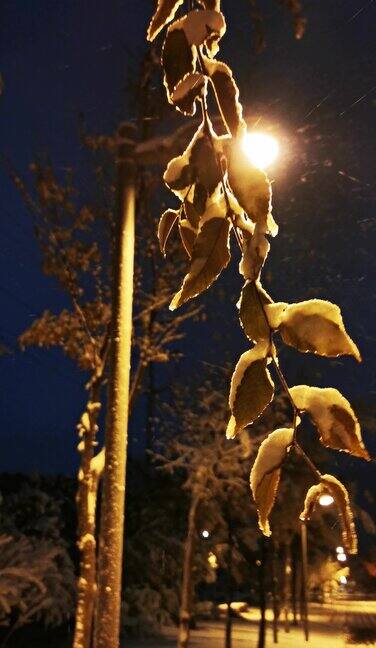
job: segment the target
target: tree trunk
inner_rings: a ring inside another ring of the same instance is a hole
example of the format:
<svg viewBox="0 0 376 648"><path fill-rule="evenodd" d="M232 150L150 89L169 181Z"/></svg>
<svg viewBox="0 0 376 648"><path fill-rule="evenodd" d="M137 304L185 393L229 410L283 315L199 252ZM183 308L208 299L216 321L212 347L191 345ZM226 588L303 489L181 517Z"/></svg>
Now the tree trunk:
<svg viewBox="0 0 376 648"><path fill-rule="evenodd" d="M110 354L110 369L105 439L106 453L103 486L99 554L98 596L94 642L95 648L119 648L121 597L121 579L122 571L127 447L132 323L135 210L135 170L131 160L119 161L119 209L114 257Z"/></svg>
<svg viewBox="0 0 376 648"><path fill-rule="evenodd" d="M271 565L272 573L272 595L273 617L273 642L278 644L278 624L279 614L278 585L277 564L276 548L276 544L273 539L272 550L272 561Z"/></svg>
<svg viewBox="0 0 376 648"><path fill-rule="evenodd" d="M178 635L178 648L186 648L188 644L189 639L191 615L192 595L192 575L193 555L196 533L196 515L200 500L197 496L193 495L189 512L188 521L188 528L187 535L184 547L184 553L183 572L181 598L180 613L180 619Z"/></svg>
<svg viewBox="0 0 376 648"><path fill-rule="evenodd" d="M78 545L80 552L80 559L74 636L73 643L73 648L90 648L91 640L94 605L96 593L96 512L98 477L92 469L97 428L97 422L100 406L100 397L101 379L92 386L87 408L78 426L78 430L81 440L78 447L81 454L81 461L78 479L77 501L78 523Z"/></svg>
<svg viewBox="0 0 376 648"><path fill-rule="evenodd" d="M263 535L261 538L261 563L259 569L259 587L260 609L259 635L258 638L258 648L265 648L266 620L266 603L265 580L265 566L267 554L266 549L266 541Z"/></svg>
<svg viewBox="0 0 376 648"><path fill-rule="evenodd" d="M307 588L308 575L307 554L307 530L306 526L303 521L301 524L301 549L302 555L301 588L301 608L305 639L308 643L309 639L309 626L308 611Z"/></svg>

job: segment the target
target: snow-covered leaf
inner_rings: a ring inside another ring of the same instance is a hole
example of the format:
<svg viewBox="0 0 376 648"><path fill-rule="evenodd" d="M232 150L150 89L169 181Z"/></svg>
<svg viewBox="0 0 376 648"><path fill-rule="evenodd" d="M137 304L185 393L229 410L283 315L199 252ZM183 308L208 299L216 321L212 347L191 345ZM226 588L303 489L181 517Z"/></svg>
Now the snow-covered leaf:
<svg viewBox="0 0 376 648"><path fill-rule="evenodd" d="M214 90L224 123L231 135L237 137L241 131L246 129L246 125L243 119L242 112L242 107L239 101L239 90L233 77L231 69L224 63L204 56L204 67L213 85Z"/></svg>
<svg viewBox="0 0 376 648"><path fill-rule="evenodd" d="M204 209L207 196L211 195L222 179L221 172L216 157L215 147L216 143L220 144L220 140L212 133L214 140L214 150L210 139L207 137L202 124L197 131L183 154L170 161L164 175L164 180L170 189L182 200L187 199L187 194L191 195L191 188L195 185L200 188L201 195L199 196ZM197 209L196 194L196 190L193 201Z"/></svg>
<svg viewBox="0 0 376 648"><path fill-rule="evenodd" d="M269 341L263 341L258 343L250 350L242 354L234 371L231 381L229 404L232 414L229 421L226 432L227 438L234 438L238 432L248 425L254 422L262 413L273 398L274 390L274 385L267 367L269 347Z"/></svg>
<svg viewBox="0 0 376 648"><path fill-rule="evenodd" d="M262 228L257 224L252 235L244 234L243 237L243 243L242 258L239 265L239 270L245 279L253 281L257 280L268 255L270 249L270 245L262 230Z"/></svg>
<svg viewBox="0 0 376 648"><path fill-rule="evenodd" d="M167 91L168 100L173 103L173 94L179 83L191 73L196 72L197 48L205 44L207 49L212 56L218 51L218 42L225 32L226 26L223 14L212 10L194 10L189 13L169 26L162 52L162 63L164 71L164 81Z"/></svg>
<svg viewBox="0 0 376 648"><path fill-rule="evenodd" d="M175 17L176 12L180 5L182 5L184 0L158 0L157 7L148 28L147 34L147 38L149 41L153 41L161 30Z"/></svg>
<svg viewBox="0 0 376 648"><path fill-rule="evenodd" d="M228 164L228 172L229 182L233 192L237 200L246 213L253 222L259 225L259 231L263 234L268 233L274 236L278 233L278 228L271 214L271 185L265 173L261 170L252 165L242 148L240 140L234 139L227 148Z"/></svg>
<svg viewBox="0 0 376 648"><path fill-rule="evenodd" d="M189 73L176 87L171 96L172 102L183 114L193 116L196 111L196 100L205 92L207 81L206 77L201 72L195 72L193 73Z"/></svg>
<svg viewBox="0 0 376 648"><path fill-rule="evenodd" d="M207 289L215 280L227 265L230 259L229 242L229 221L225 218L219 218L213 217L202 224L193 247L191 265L188 273L184 279L181 290L175 295L170 305L170 309L174 310L190 299Z"/></svg>
<svg viewBox="0 0 376 648"><path fill-rule="evenodd" d="M259 282L247 281L242 290L240 300L238 305L241 324L246 335L250 340L256 342L262 340L269 340L270 336L270 328L262 307L268 304L272 303L272 299L264 290Z"/></svg>
<svg viewBox="0 0 376 648"><path fill-rule="evenodd" d="M172 103L172 94L179 83L189 74L195 72L197 53L195 49L190 46L184 29L168 29L162 52L162 64L164 71L164 82L167 92L167 96L170 103Z"/></svg>
<svg viewBox="0 0 376 648"><path fill-rule="evenodd" d="M264 535L270 536L271 532L268 518L273 507L276 496L280 478L281 466L286 457L293 440L294 432L292 428L281 428L271 433L262 443L258 451L250 476L250 483L252 492L258 512L260 529Z"/></svg>
<svg viewBox="0 0 376 648"><path fill-rule="evenodd" d="M165 255L166 244L176 220L179 218L179 210L167 209L162 215L159 222L158 229L158 237L161 253Z"/></svg>
<svg viewBox="0 0 376 648"><path fill-rule="evenodd" d="M360 362L361 358L358 348L346 332L339 307L334 304L324 300L315 299L288 305L284 311L280 328L281 336L285 342L303 352L311 352L322 356L335 357L342 355L352 355Z"/></svg>
<svg viewBox="0 0 376 648"><path fill-rule="evenodd" d="M290 392L297 408L308 412L317 427L320 434L320 439L324 445L331 448L348 452L356 456L366 459L370 459L362 440L359 423L350 404L337 389L312 387L304 385L291 387Z"/></svg>
<svg viewBox="0 0 376 648"><path fill-rule="evenodd" d="M357 539L353 516L350 505L349 496L345 487L338 479L331 475L326 474L322 475L320 483L310 488L307 493L303 511L300 516L301 521L309 520L312 514L316 504L322 494L330 494L334 499L340 515L342 527L342 540L345 547L350 554L357 554Z"/></svg>

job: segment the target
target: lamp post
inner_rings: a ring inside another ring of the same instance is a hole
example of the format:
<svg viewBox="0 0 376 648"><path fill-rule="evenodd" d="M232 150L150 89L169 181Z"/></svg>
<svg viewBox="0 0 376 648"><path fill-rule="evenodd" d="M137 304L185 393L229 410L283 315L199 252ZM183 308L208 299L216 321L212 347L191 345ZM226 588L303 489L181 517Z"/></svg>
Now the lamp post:
<svg viewBox="0 0 376 648"><path fill-rule="evenodd" d="M136 190L135 183L136 166L133 158L134 147L133 128L124 125L119 129L118 162L118 204L112 282L112 310L110 346L110 368L105 439L106 452L103 479L103 487L99 552L98 595L94 642L95 648L118 648L119 643L124 524L129 396L131 351L133 290Z"/></svg>

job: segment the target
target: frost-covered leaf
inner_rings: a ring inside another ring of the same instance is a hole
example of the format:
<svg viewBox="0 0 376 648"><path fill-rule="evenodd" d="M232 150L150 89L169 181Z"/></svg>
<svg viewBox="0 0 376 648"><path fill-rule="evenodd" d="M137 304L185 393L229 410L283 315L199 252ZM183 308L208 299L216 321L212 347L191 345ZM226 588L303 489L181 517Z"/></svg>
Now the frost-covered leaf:
<svg viewBox="0 0 376 648"><path fill-rule="evenodd" d="M259 282L247 281L242 290L240 300L238 304L241 324L246 335L250 340L256 342L262 340L269 340L270 336L270 328L262 307L272 303L272 299L264 290Z"/></svg>
<svg viewBox="0 0 376 648"><path fill-rule="evenodd" d="M215 280L227 265L230 259L229 242L229 230L230 224L226 218L219 218L213 217L202 224L193 247L191 265L188 273L184 279L181 290L175 295L170 305L170 309L174 310L190 299L207 289Z"/></svg>
<svg viewBox="0 0 376 648"><path fill-rule="evenodd" d="M288 305L284 311L280 328L281 336L285 342L303 352L309 352L328 357L336 357L340 355L352 355L360 362L361 358L358 348L345 331L340 309L337 305L324 300L315 299Z"/></svg>
<svg viewBox="0 0 376 648"><path fill-rule="evenodd" d="M349 496L345 487L338 479L331 475L327 474L322 476L319 484L311 487L308 491L306 497L303 511L299 518L304 521L310 518L317 502L322 494L330 494L334 499L340 515L342 527L342 541L347 550L351 554L357 554L357 539L353 516L350 505Z"/></svg>
<svg viewBox="0 0 376 648"><path fill-rule="evenodd" d="M147 33L147 38L149 41L153 41L161 30L173 19L179 6L182 5L184 0L158 0L157 7L152 19L149 25Z"/></svg>
<svg viewBox="0 0 376 648"><path fill-rule="evenodd" d="M281 465L285 459L293 441L294 430L289 428L281 428L271 433L262 443L258 451L250 476L250 483L252 492L258 512L260 529L264 535L270 536L271 532L268 518L273 507L276 496L280 478Z"/></svg>
<svg viewBox="0 0 376 648"><path fill-rule="evenodd" d="M239 270L245 279L252 281L257 280L268 255L270 249L270 245L259 225L257 224L252 235L244 234L243 237L243 243L242 258L239 265Z"/></svg>
<svg viewBox="0 0 376 648"><path fill-rule="evenodd" d="M278 228L271 214L271 185L265 173L251 164L248 158L242 148L240 140L234 139L227 148L228 162L228 175L231 188L237 200L246 213L253 222L259 225L259 232L263 234L268 233L274 236L278 233Z"/></svg>
<svg viewBox="0 0 376 648"><path fill-rule="evenodd" d="M195 72L193 73L189 73L176 87L171 96L172 102L183 114L193 116L196 111L196 101L205 91L207 80L203 74L199 72Z"/></svg>
<svg viewBox="0 0 376 648"><path fill-rule="evenodd" d="M223 120L229 132L232 136L237 137L241 131L246 129L246 125L243 119L242 112L242 107L239 101L239 90L233 77L231 69L224 63L204 56L204 68L212 83Z"/></svg>
<svg viewBox="0 0 376 648"><path fill-rule="evenodd" d="M165 256L165 250L166 244L176 220L179 218L179 210L167 209L162 215L159 222L158 229L158 238L161 252Z"/></svg>
<svg viewBox="0 0 376 648"><path fill-rule="evenodd" d="M269 347L269 342L262 341L256 344L254 348L242 354L234 371L231 381L229 404L232 413L227 427L226 434L227 438L234 438L238 432L248 425L254 422L262 413L273 398L274 390L274 385L267 367Z"/></svg>
<svg viewBox="0 0 376 648"><path fill-rule="evenodd" d="M186 251L189 258L191 258L194 245L195 241L197 237L198 229L192 226L192 225L187 219L183 219L179 221L179 232L182 242L183 246Z"/></svg>
<svg viewBox="0 0 376 648"><path fill-rule="evenodd" d="M320 434L320 439L325 446L335 449L345 451L362 458L370 459L368 454L363 444L359 423L350 404L337 389L312 387L304 385L291 387L290 393L298 409L309 413Z"/></svg>

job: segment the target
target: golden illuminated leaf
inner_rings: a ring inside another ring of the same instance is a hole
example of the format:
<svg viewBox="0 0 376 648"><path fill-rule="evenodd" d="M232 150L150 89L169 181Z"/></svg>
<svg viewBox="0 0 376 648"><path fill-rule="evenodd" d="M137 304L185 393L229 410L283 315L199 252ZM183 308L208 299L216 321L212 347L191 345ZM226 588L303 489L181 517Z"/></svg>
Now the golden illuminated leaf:
<svg viewBox="0 0 376 648"><path fill-rule="evenodd" d="M147 33L147 38L149 41L153 41L161 30L173 19L179 6L182 5L184 0L158 0L157 7L152 19L149 25Z"/></svg>
<svg viewBox="0 0 376 648"><path fill-rule="evenodd" d="M226 127L233 137L237 137L241 131L247 129L242 114L242 107L239 101L239 90L233 77L231 69L224 63L204 56L204 68L212 83L222 117Z"/></svg>
<svg viewBox="0 0 376 648"><path fill-rule="evenodd" d="M167 167L164 176L164 180L168 187L183 201L187 199L191 199L191 194L194 190L194 195L193 202L196 210L200 212L205 210L207 197L211 196L220 183L222 177L216 156L216 151L215 146L221 147L221 140L212 133L214 140L214 146L201 125L196 132L183 154L171 160ZM199 191L200 195L196 192Z"/></svg>
<svg viewBox="0 0 376 648"><path fill-rule="evenodd" d="M303 352L311 352L322 356L335 357L342 355L352 355L360 362L361 358L358 348L346 332L339 307L327 301L316 299L289 305L284 309L280 330L281 335L285 343L294 347Z"/></svg>
<svg viewBox="0 0 376 648"><path fill-rule="evenodd" d="M165 250L166 244L176 220L179 218L179 210L167 209L162 215L159 222L158 229L158 238L161 252L165 256Z"/></svg>
<svg viewBox="0 0 376 648"><path fill-rule="evenodd" d="M229 404L231 412L231 416L227 427L226 434L227 438L234 438L238 432L248 425L254 422L262 413L273 398L274 390L274 385L267 367L269 348L270 348L269 341L261 341L255 345L252 349L242 354L234 371L231 381Z"/></svg>
<svg viewBox="0 0 376 648"><path fill-rule="evenodd" d="M271 246L257 223L251 236L246 233L243 234L243 241L242 258L238 269L245 279L252 281L257 280L268 255Z"/></svg>
<svg viewBox="0 0 376 648"><path fill-rule="evenodd" d="M306 497L303 511L300 516L301 521L308 520L312 514L316 504L319 500L320 496L324 494L329 494L333 497L340 514L342 529L342 541L344 546L350 554L357 554L357 539L353 516L350 505L349 496L345 487L338 479L331 475L326 474L321 476L321 480L319 484L311 487L308 491Z"/></svg>
<svg viewBox="0 0 376 648"><path fill-rule="evenodd" d="M172 104L172 94L179 83L189 74L195 72L197 53L195 49L190 46L184 29L176 29L168 30L162 53L162 64L164 71L164 82L166 87L168 100Z"/></svg>
<svg viewBox="0 0 376 648"><path fill-rule="evenodd" d="M189 75L196 72L197 48L205 44L212 56L218 49L218 42L225 32L226 26L223 14L212 10L194 10L170 25L167 32L162 52L162 64L164 71L164 81L169 102L173 104L173 94L179 84Z"/></svg>
<svg viewBox="0 0 376 648"><path fill-rule="evenodd" d="M219 218L213 217L202 224L193 247L191 265L188 273L184 279L181 290L175 295L170 305L170 309L174 310L190 299L196 296L208 288L217 278L221 272L227 265L230 259L229 242L229 230L230 224L226 218Z"/></svg>
<svg viewBox="0 0 376 648"><path fill-rule="evenodd" d="M324 445L330 448L349 452L355 456L370 460L370 458L363 444L359 423L350 404L337 389L312 387L303 385L290 388L290 393L297 408L302 411L308 411L320 434L320 439Z"/></svg>
<svg viewBox="0 0 376 648"><path fill-rule="evenodd" d="M259 282L247 281L244 285L241 293L241 297L238 305L241 324L246 335L250 340L256 342L262 340L269 340L270 336L270 328L262 307L273 302L272 300L264 290Z"/></svg>
<svg viewBox="0 0 376 648"><path fill-rule="evenodd" d="M287 455L293 441L294 432L292 428L281 428L271 433L261 444L256 457L250 476L250 483L252 492L258 512L259 520L259 527L264 535L270 536L271 532L268 518L273 507L276 496L280 478L281 466Z"/></svg>
<svg viewBox="0 0 376 648"><path fill-rule="evenodd" d="M187 219L180 220L178 225L179 227L179 232L183 246L190 259L192 257L192 253L195 241L197 237L198 229L194 228L191 224Z"/></svg>
<svg viewBox="0 0 376 648"><path fill-rule="evenodd" d="M261 170L252 165L242 148L240 139L234 139L227 148L228 164L228 175L231 188L238 202L252 221L259 225L259 231L261 235L267 233L273 236L277 234L278 228L271 214L271 185L265 173Z"/></svg>
<svg viewBox="0 0 376 648"><path fill-rule="evenodd" d="M187 198L184 202L184 211L186 218L193 228L198 228L200 217L202 212L198 211L194 202L191 203ZM206 201L206 190L205 192L205 203Z"/></svg>
<svg viewBox="0 0 376 648"><path fill-rule="evenodd" d="M196 100L202 95L206 88L207 79L202 73L194 72L186 75L181 82L179 82L171 96L171 101L183 114L193 116L196 111Z"/></svg>

